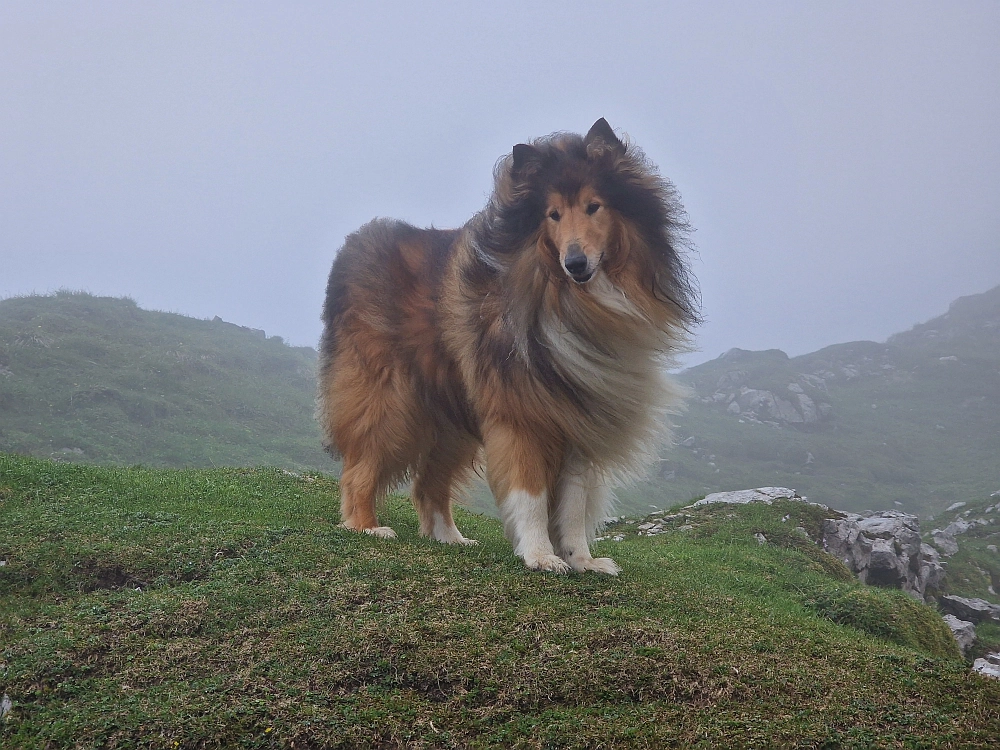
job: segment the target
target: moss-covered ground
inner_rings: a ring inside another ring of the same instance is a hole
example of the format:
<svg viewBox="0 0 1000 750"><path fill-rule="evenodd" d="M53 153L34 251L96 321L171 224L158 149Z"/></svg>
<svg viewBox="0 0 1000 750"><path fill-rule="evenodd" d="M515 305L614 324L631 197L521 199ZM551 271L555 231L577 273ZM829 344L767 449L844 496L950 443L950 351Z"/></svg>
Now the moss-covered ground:
<svg viewBox="0 0 1000 750"><path fill-rule="evenodd" d="M69 465L0 453L0 691L12 705L0 723L1 748L643 747L992 747L1000 735L1000 684L969 673L935 612L897 592L863 588L807 539L818 520L810 506L737 508L681 515L665 534L638 537L635 524L621 523L597 547L624 567L621 576L529 574L513 555L496 521L460 511L458 526L480 546L452 548L418 538L414 513L404 497L391 498L382 516L400 535L393 543L337 529L337 484L325 476L270 469L159 470Z"/></svg>

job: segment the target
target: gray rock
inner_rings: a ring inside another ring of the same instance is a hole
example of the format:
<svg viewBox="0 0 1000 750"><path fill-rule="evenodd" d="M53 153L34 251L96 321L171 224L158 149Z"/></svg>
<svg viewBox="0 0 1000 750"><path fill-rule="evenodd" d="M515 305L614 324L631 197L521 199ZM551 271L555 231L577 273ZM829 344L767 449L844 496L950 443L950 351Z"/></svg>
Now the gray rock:
<svg viewBox="0 0 1000 750"><path fill-rule="evenodd" d="M943 595L938 600L939 606L944 612L955 615L956 617L976 623L987 621L1000 622L1000 605L995 605L982 599L961 597L952 595Z"/></svg>
<svg viewBox="0 0 1000 750"><path fill-rule="evenodd" d="M729 404L727 408L727 412L731 414L738 415L742 412L738 402L734 401Z"/></svg>
<svg viewBox="0 0 1000 750"><path fill-rule="evenodd" d="M844 519L829 519L823 522L824 548L839 559L865 583L901 589L921 601L939 588L944 572L937 550L920 542L919 520L916 516L898 511L885 511L867 516L846 513Z"/></svg>
<svg viewBox="0 0 1000 750"><path fill-rule="evenodd" d="M775 487L763 487L755 489L715 493L709 495L687 507L696 507L715 503L744 504L755 502L761 502L769 505L775 500L781 499L802 500L804 499L793 489Z"/></svg>
<svg viewBox="0 0 1000 750"><path fill-rule="evenodd" d="M805 421L802 416L791 402L776 396L773 396L773 405L771 408L771 416L781 421L792 423L801 423Z"/></svg>
<svg viewBox="0 0 1000 750"><path fill-rule="evenodd" d="M951 556L957 553L959 548L954 536L938 529L932 530L932 539L934 543L944 556Z"/></svg>
<svg viewBox="0 0 1000 750"><path fill-rule="evenodd" d="M797 399L802 416L803 421L808 424L818 422L820 418L816 405L811 398L803 393L797 394Z"/></svg>
<svg viewBox="0 0 1000 750"><path fill-rule="evenodd" d="M974 623L960 619L950 614L946 614L943 619L950 629L958 644L960 649L964 655L968 649L974 642L976 638L976 632Z"/></svg>
<svg viewBox="0 0 1000 750"><path fill-rule="evenodd" d="M973 670L983 676L995 679L1000 679L1000 654L990 654L985 658L980 658L975 660ZM994 656L995 660L989 658Z"/></svg>
<svg viewBox="0 0 1000 750"><path fill-rule="evenodd" d="M914 515L894 510L863 515L846 513L841 517L824 519L822 548L840 560L864 583L899 588L922 602L940 588L944 571L938 551L921 541L919 519ZM780 499L807 501L794 490L781 487L763 487L754 489L714 493L688 507L696 507L719 503L742 504L759 502L769 505Z"/></svg>
<svg viewBox="0 0 1000 750"><path fill-rule="evenodd" d="M861 582L866 583L873 547L872 541L867 537L863 535L855 519L847 518L843 519L825 519L823 526L823 540L824 548L827 552L843 562L846 567L856 574Z"/></svg>

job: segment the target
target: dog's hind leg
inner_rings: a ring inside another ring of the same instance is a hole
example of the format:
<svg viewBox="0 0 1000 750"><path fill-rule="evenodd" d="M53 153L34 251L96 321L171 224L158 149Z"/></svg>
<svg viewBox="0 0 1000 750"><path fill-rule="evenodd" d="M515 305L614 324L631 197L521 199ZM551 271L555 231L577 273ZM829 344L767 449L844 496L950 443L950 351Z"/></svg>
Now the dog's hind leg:
<svg viewBox="0 0 1000 750"><path fill-rule="evenodd" d="M340 482L342 527L370 534L382 538L395 538L396 534L391 527L378 525L376 513L376 500L385 489L386 482L378 468L371 460L362 459L357 461L350 461L346 455Z"/></svg>
<svg viewBox="0 0 1000 750"><path fill-rule="evenodd" d="M361 366L360 357L339 362L336 378L328 390L338 395L331 401L336 407L327 411L327 422L324 426L343 455L343 469L341 479L341 513L343 527L385 538L395 538L395 533L389 526L379 526L376 514L376 503L396 481L405 475L419 443L412 392L392 368L383 368L382 372Z"/></svg>
<svg viewBox="0 0 1000 750"><path fill-rule="evenodd" d="M455 525L452 515L451 504L453 486L471 467L478 446L471 440L455 436L448 439L438 440L430 452L421 462L414 482L413 499L419 518L421 535L445 543L469 545L478 544L475 540L464 537Z"/></svg>
<svg viewBox="0 0 1000 750"><path fill-rule="evenodd" d="M576 571L592 571L615 575L620 572L619 566L610 558L592 558L589 548L589 533L598 525L609 504L610 492L601 474L578 457L570 457L565 463L559 479L554 512L550 524L550 532L558 554Z"/></svg>
<svg viewBox="0 0 1000 750"><path fill-rule="evenodd" d="M522 558L529 569L561 573L569 573L570 565L556 554L549 536L549 488L553 483L549 481L550 473L545 451L541 445L536 445L523 434L504 426L494 426L484 431L484 443L488 475L491 489L500 509L506 536L513 544L515 554Z"/></svg>

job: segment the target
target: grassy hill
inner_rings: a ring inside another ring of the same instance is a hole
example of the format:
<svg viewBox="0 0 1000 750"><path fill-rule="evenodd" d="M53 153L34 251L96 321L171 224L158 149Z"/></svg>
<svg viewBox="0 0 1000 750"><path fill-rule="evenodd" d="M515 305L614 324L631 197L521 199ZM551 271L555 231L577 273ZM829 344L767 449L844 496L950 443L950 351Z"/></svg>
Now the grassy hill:
<svg viewBox="0 0 1000 750"><path fill-rule="evenodd" d="M289 347L279 338L218 320L210 321L140 309L133 300L94 297L88 294L61 292L51 296L16 297L0 301L0 450L93 463L142 463L150 466L273 465L291 468L332 468L332 463L321 449L319 431L313 419L316 352L308 347Z"/></svg>
<svg viewBox="0 0 1000 750"><path fill-rule="evenodd" d="M720 490L770 485L792 486L820 502L848 510L899 508L922 515L938 513L953 502L983 498L1000 486L1000 300L1000 288L956 301L948 313L882 343L845 343L793 359L776 350L761 352L733 351L680 375L695 394L678 423L679 445L667 450L650 480L620 493L622 512L644 512ZM63 293L0 300L0 450L70 461L174 467L272 465L298 470L330 470L335 465L322 451L313 413L316 352L233 324L140 309L130 300ZM470 492L473 508L495 514L494 502L481 484Z"/></svg>
<svg viewBox="0 0 1000 750"><path fill-rule="evenodd" d="M1000 308L1000 288L956 301L947 313L883 343L859 342L837 345L792 359L779 350L757 352L734 350L717 359L685 371L680 377L695 391L687 412L679 418L678 445L665 455L656 477L640 491L646 496L664 495L675 502L708 492L766 485L792 486L816 500L846 510L897 508L920 514L938 513L953 502L986 497L1000 486Z"/></svg>
<svg viewBox="0 0 1000 750"><path fill-rule="evenodd" d="M803 504L706 509L662 536L638 537L625 522L598 548L623 564L622 576L530 574L513 556L496 521L459 512L458 523L480 546L449 548L420 538L408 503L392 498L385 513L401 538L391 543L336 528L337 482L317 474L295 474L275 469L163 470L75 465L0 454L0 690L12 707L0 724L0 747L247 747L505 747L991 747L1000 733L1000 683L970 674L937 614L899 593L863 587L793 527L814 535L822 510Z"/></svg>

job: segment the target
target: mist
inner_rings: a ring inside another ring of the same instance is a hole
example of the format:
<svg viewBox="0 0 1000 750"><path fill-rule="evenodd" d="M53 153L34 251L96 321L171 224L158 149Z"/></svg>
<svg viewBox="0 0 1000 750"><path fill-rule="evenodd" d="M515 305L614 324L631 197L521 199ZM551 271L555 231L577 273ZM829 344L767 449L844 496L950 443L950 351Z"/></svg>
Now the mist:
<svg viewBox="0 0 1000 750"><path fill-rule="evenodd" d="M701 288L704 317L689 364L715 357L730 348L780 348L795 356L840 341L884 338L944 311L957 296L984 291L1000 283L1000 9L995 2L925 3L611 3L372 4L360 9L322 3L44 4L7 2L0 15L0 297L67 289L134 298L144 307L235 321L301 345L316 345L326 273L345 235L376 216L397 217L422 226L459 226L485 204L495 161L519 142L559 130L583 132L600 116L642 148L678 188L695 230L690 261Z"/></svg>

